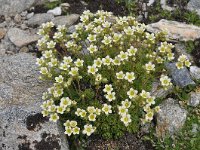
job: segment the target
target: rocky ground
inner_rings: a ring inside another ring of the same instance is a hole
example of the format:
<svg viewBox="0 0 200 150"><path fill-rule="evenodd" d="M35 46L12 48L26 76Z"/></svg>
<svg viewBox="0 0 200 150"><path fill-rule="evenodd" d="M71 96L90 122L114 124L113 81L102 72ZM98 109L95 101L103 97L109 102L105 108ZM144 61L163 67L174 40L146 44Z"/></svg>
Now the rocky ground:
<svg viewBox="0 0 200 150"><path fill-rule="evenodd" d="M57 7L51 10L44 10L43 3L49 0L0 0L0 150L52 150L56 149L61 150L69 150L66 138L63 133L62 128L59 124L50 123L47 118L43 118L40 113L41 109L40 108L42 92L46 90L48 84L38 80L38 72L37 67L35 64L37 49L36 42L40 37L36 34L40 25L46 22L51 21L58 25L66 25L72 29L74 24L78 21L79 16L84 9L89 8L93 11L99 10L99 7L92 7L95 3L87 3L84 1L74 0L69 0L68 3L63 3ZM194 57L187 53L184 45L180 44L180 41L196 40L200 38L200 27L179 22L162 19L158 22L149 24L147 30L154 33L166 28L169 33L169 40L175 44L175 50L178 55L183 54L188 55L192 62ZM163 136L167 133L173 134L183 126L188 114L186 110L179 105L178 100L168 97L161 105L162 111L157 116L157 124L156 131L159 136ZM200 68L194 64L189 70L185 68L182 70L177 70L174 64L167 64L167 67L170 72L174 82L183 89L189 85L197 85L196 81L200 79ZM135 139L136 137L132 137L128 135L125 138L127 142L121 144L123 149L128 142L130 149L149 149L151 148L145 148L146 145L141 146L141 141L135 142L137 146L131 145L130 138ZM188 104L193 107L197 107L200 102L200 91L192 92ZM171 92L170 90L166 91L162 89L157 89L157 82L152 90L153 95L164 99ZM190 0L188 7L189 10L195 10L200 15L200 0ZM122 7L116 8L117 4L112 7L105 7L106 10L115 9L115 15L116 14L122 14L122 9L126 14L126 10ZM165 1L161 0L163 9L173 9L173 7L166 4ZM88 149L92 149L94 143L90 143ZM150 0L148 5L152 5L154 1ZM95 145L99 146L97 141ZM116 140L113 144L116 145Z"/></svg>

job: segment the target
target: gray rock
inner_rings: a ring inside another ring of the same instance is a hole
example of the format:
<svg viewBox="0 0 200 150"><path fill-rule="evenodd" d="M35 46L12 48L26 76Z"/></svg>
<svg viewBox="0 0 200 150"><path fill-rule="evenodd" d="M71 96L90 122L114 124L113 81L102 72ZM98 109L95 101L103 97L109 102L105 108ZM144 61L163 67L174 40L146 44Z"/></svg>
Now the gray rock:
<svg viewBox="0 0 200 150"><path fill-rule="evenodd" d="M0 51L2 51L2 50L6 52L7 54L8 51L15 52L13 53L17 52L17 48L16 47L9 39L7 33L3 39L1 39L0 46Z"/></svg>
<svg viewBox="0 0 200 150"><path fill-rule="evenodd" d="M6 30L5 28L0 28L0 39L4 38L4 36L5 36L7 31Z"/></svg>
<svg viewBox="0 0 200 150"><path fill-rule="evenodd" d="M184 44L177 43L176 45L175 43L175 50L179 56L183 54L184 55L186 55L189 60L192 61L193 61L193 59L191 55L186 52L186 48Z"/></svg>
<svg viewBox="0 0 200 150"><path fill-rule="evenodd" d="M79 15L77 14L72 14L65 16L60 16L56 17L51 21L56 25L64 25L68 26L68 27L72 25L79 19Z"/></svg>
<svg viewBox="0 0 200 150"><path fill-rule="evenodd" d="M22 19L21 15L17 14L16 14L14 18L14 20L16 23L20 23L22 20Z"/></svg>
<svg viewBox="0 0 200 150"><path fill-rule="evenodd" d="M60 5L62 12L65 12L66 13L70 7L70 4L68 3L63 3Z"/></svg>
<svg viewBox="0 0 200 150"><path fill-rule="evenodd" d="M48 1L46 0L0 0L0 14L3 15L15 15L16 13L20 13L32 7L32 6L44 4L44 3Z"/></svg>
<svg viewBox="0 0 200 150"><path fill-rule="evenodd" d="M167 5L168 1L166 0L160 0L160 2L162 9L170 11L172 11L176 8L172 7L171 7Z"/></svg>
<svg viewBox="0 0 200 150"><path fill-rule="evenodd" d="M190 94L190 98L188 102L189 105L195 107L199 105L200 101L200 92L191 92Z"/></svg>
<svg viewBox="0 0 200 150"><path fill-rule="evenodd" d="M11 42L17 46L17 47L21 47L27 45L36 41L39 39L39 36L35 34L31 34L30 32L22 30L18 28L11 28L10 30L9 28L8 35L8 36Z"/></svg>
<svg viewBox="0 0 200 150"><path fill-rule="evenodd" d="M27 106L12 106L8 107L5 109L1 110L0 115L0 143L2 150L28 149L42 149L49 150L53 149L60 150L69 150L66 140L64 142L63 136L62 138L63 130L61 133L60 131L57 124L48 121L48 118L43 118L38 109L39 108L39 104L35 103L31 104L31 103Z"/></svg>
<svg viewBox="0 0 200 150"><path fill-rule="evenodd" d="M160 106L161 107L161 111L157 114L157 120L156 133L158 137L163 137L167 134L168 134L172 135L182 128L186 120L187 115L187 111L179 106L180 105L176 102L177 101L171 98L169 98L163 102Z"/></svg>
<svg viewBox="0 0 200 150"><path fill-rule="evenodd" d="M26 16L27 19L29 19L34 16L34 12L30 12L32 13L28 13Z"/></svg>
<svg viewBox="0 0 200 150"><path fill-rule="evenodd" d="M196 66L191 66L190 69L190 74L194 80L200 80L200 68Z"/></svg>
<svg viewBox="0 0 200 150"><path fill-rule="evenodd" d="M174 82L176 85L181 87L181 88L185 87L189 85L195 85L195 83L191 78L188 70L186 70L188 69L184 67L183 69L177 69L176 65L174 64L176 63L167 63L166 65L167 69L170 73Z"/></svg>
<svg viewBox="0 0 200 150"><path fill-rule="evenodd" d="M39 74L36 64L35 66L36 60L36 58L30 54L24 53L20 53L16 55L0 57L0 83L2 88L0 89L5 89L7 90L3 90L3 94L1 91L0 96L4 95L5 96L0 99L0 105L1 109L4 105L4 107L11 105L9 104L14 104L18 105L23 104L29 104L30 102L34 102L40 100L42 95L41 91L42 92L44 92L47 85L44 85L44 83L38 79ZM10 94L12 94L12 100L10 95ZM4 98L7 97L7 99Z"/></svg>
<svg viewBox="0 0 200 150"><path fill-rule="evenodd" d="M155 33L165 30L169 33L168 34L169 40L188 41L191 40L195 40L199 38L200 38L200 27L194 26L195 25L190 25L183 23L182 23L175 21L171 21L163 19L158 22L147 25L147 31Z"/></svg>
<svg viewBox="0 0 200 150"><path fill-rule="evenodd" d="M155 2L155 0L149 0L149 3L148 1L147 6L150 6L154 4Z"/></svg>
<svg viewBox="0 0 200 150"><path fill-rule="evenodd" d="M29 8L34 4L35 0L0 0L0 14L3 15L15 15L16 13L20 13L25 10Z"/></svg>
<svg viewBox="0 0 200 150"><path fill-rule="evenodd" d="M151 95L156 97L157 98L164 98L172 92L173 88L174 87L170 87L170 88L166 90L158 86L161 84L158 82L154 82L152 86Z"/></svg>
<svg viewBox="0 0 200 150"><path fill-rule="evenodd" d="M50 21L54 18L53 14L42 13L40 14L36 14L28 20L27 24L30 26L39 26L43 23L49 22Z"/></svg>
<svg viewBox="0 0 200 150"><path fill-rule="evenodd" d="M43 118L40 113L41 109L40 106L42 102L41 98L42 94L46 89L49 85L43 82L38 79L39 74L36 64L36 58L30 54L24 53L20 53L15 55L0 57L0 121L0 140L1 150L30 149L41 149L42 146L44 150L45 149L54 149L68 150L66 139L64 137L63 133L56 123L49 122L47 118Z"/></svg>
<svg viewBox="0 0 200 150"><path fill-rule="evenodd" d="M57 16L61 15L62 12L61 7L57 7L53 9L47 11L47 13L54 14L52 15Z"/></svg>
<svg viewBox="0 0 200 150"><path fill-rule="evenodd" d="M187 9L191 11L196 11L199 16L200 16L200 1L198 0L190 0L188 4L187 5Z"/></svg>

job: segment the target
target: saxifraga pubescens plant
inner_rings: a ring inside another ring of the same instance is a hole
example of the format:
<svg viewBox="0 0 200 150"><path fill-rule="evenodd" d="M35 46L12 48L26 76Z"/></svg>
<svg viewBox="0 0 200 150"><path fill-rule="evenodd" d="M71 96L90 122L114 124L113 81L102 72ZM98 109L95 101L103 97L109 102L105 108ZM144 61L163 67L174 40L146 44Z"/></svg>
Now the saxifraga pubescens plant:
<svg viewBox="0 0 200 150"><path fill-rule="evenodd" d="M159 106L155 106L155 97L150 95L151 85L156 80L160 80L160 86L166 89L172 86L171 80L167 75L164 63L173 61L174 55L172 52L173 45L166 42L166 32L160 32L156 34L151 34L145 31L147 27L143 24L139 23L132 17L114 17L111 12L99 11L94 14L86 10L80 18L81 23L77 24L73 33L69 33L65 26L59 26L56 28L52 22L47 23L42 25L42 29L39 30L39 34L43 36L38 42L38 46L43 56L37 59L37 63L40 69L41 74L40 78L53 82L53 86L49 88L43 95L42 112L43 116L49 116L51 121L55 122L58 120L64 121L65 133L69 136L74 135L74 137L95 134L101 135L105 138L115 138L119 137L128 131L133 133L137 131L141 123L145 124L153 119L154 114L160 110ZM190 67L190 62L183 54L178 60L177 66L180 70L184 66Z"/></svg>

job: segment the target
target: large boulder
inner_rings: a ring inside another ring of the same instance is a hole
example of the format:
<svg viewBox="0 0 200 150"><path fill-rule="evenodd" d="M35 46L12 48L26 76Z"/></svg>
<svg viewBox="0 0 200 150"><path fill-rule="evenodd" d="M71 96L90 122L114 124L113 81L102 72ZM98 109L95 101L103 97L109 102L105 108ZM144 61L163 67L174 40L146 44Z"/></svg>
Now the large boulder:
<svg viewBox="0 0 200 150"><path fill-rule="evenodd" d="M199 27L192 25L187 24L178 22L176 21L171 21L163 19L158 22L150 24L147 26L147 30L150 32L156 33L164 30L168 32L169 40L187 41L191 40L195 40L199 38L200 38L200 27Z"/></svg>
<svg viewBox="0 0 200 150"><path fill-rule="evenodd" d="M29 31L25 31L18 28L13 28L9 29L8 33L8 37L12 43L18 47L21 47L37 41L40 38L39 35L30 33Z"/></svg>
<svg viewBox="0 0 200 150"><path fill-rule="evenodd" d="M35 63L36 58L30 54L26 53L19 53L19 54L8 56L1 56L0 59L0 123L0 149L3 150L24 149L28 149L41 150L39 149L52 150L56 149L63 150L67 150L68 148L66 140L60 127L56 124L48 121L48 118L43 118L41 114L40 115L41 110L40 106L42 102L41 98L43 93L49 85L49 84L43 82L38 79L39 73L37 67Z"/></svg>
<svg viewBox="0 0 200 150"><path fill-rule="evenodd" d="M186 120L187 115L187 111L179 106L179 105L176 100L172 99L173 98L169 98L163 102L160 106L161 110L157 115L157 120L156 133L158 137L164 137L169 134L172 135L176 133L176 132L182 128Z"/></svg>

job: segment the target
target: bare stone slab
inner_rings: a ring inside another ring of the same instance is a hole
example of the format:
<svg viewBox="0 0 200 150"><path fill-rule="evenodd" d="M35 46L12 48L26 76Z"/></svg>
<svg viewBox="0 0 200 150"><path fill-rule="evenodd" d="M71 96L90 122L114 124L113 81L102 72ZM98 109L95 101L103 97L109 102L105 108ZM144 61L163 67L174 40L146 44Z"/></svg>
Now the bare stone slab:
<svg viewBox="0 0 200 150"><path fill-rule="evenodd" d="M41 114L40 115L41 110L40 106L42 103L42 99L41 101L42 94L50 85L38 79L39 73L36 64L36 58L29 53L21 53L9 56L7 55L0 57L0 122L0 150L15 150L19 149L36 150L55 150L68 150L68 145L64 133L58 125L54 123L48 121L48 118L43 118Z"/></svg>
<svg viewBox="0 0 200 150"><path fill-rule="evenodd" d="M150 24L147 26L147 30L150 32L156 33L164 30L168 32L169 39L172 40L184 41L195 40L199 38L200 38L200 27L199 27L192 25L187 24L178 22L176 21L171 21L163 19L158 22Z"/></svg>

